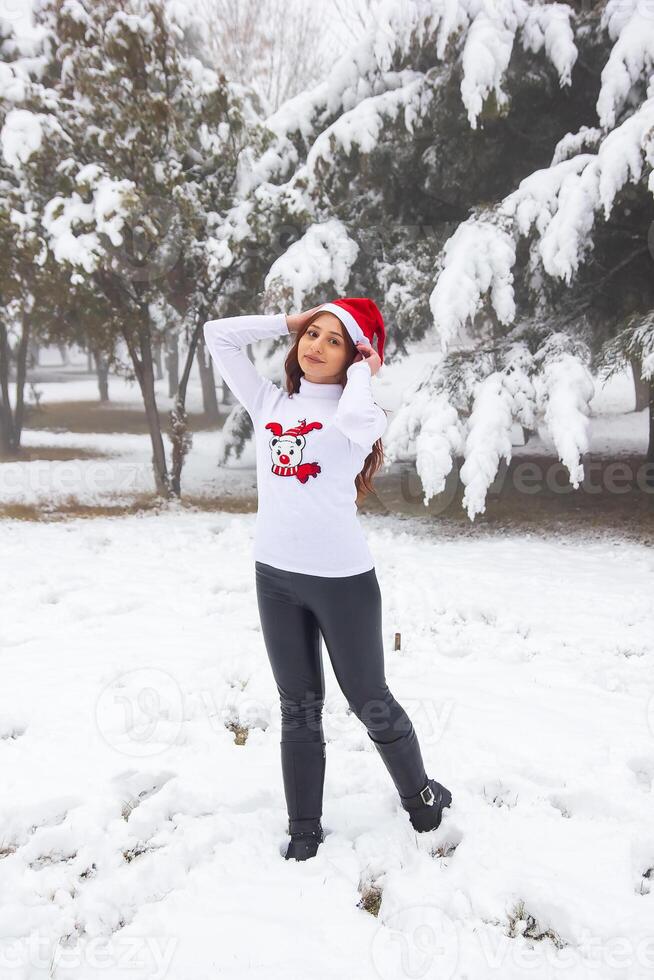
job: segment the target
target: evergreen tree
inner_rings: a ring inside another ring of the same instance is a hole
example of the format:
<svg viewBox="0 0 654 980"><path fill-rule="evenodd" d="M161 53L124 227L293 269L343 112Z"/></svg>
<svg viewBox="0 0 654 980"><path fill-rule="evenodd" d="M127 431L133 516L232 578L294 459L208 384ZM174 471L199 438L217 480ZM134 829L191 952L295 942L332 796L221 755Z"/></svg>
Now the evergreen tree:
<svg viewBox="0 0 654 980"><path fill-rule="evenodd" d="M38 167L56 175L57 191L41 209L41 224L54 259L68 270L70 286L84 290L85 306L95 296L96 312L87 325L90 343L95 329L102 331L100 349L108 354L123 340L143 397L150 436L156 491L163 496L179 495L183 459L191 444L185 408L188 377L203 323L212 315L227 278L235 275L238 264L213 237L239 190L237 166L240 150L249 139L259 153L264 147L252 132L260 121L260 107L256 94L209 69L193 53L201 27L184 4L151 0L37 0L34 19L41 34L40 62L29 87L30 108L22 109L23 129L16 130L16 115L8 119L3 133L13 132L13 163L28 175ZM171 417L172 466L168 468L155 392L153 349L172 333L185 333L186 353Z"/></svg>
<svg viewBox="0 0 654 980"><path fill-rule="evenodd" d="M0 265L0 454L16 453L19 449L25 417L24 389L30 345L44 341L54 317L50 303L56 291L57 270L47 247L40 222L40 210L52 190L52 174L35 166L32 181L22 169L37 136L29 109L16 107L30 105L30 77L26 66L34 54L32 40L15 37L12 23L0 18L0 251L2 258ZM15 382L15 399L10 398L10 382Z"/></svg>
<svg viewBox="0 0 654 980"><path fill-rule="evenodd" d="M446 9L427 0L377 3L369 32L335 63L328 80L281 106L266 122L276 138L263 157L252 163L253 188L280 210L291 195L299 196L311 218L268 272L268 300L290 299L299 308L320 302L326 290L374 296L384 311L389 327L388 358L404 355L415 341L431 337L440 354L436 365L410 389L384 436L388 459L414 453L426 500L442 490L456 455L463 455L464 503L471 518L484 510L486 494L502 459L510 460L513 422L550 435L575 487L581 483L594 371L602 371L608 350L641 359L643 377L652 379L650 320L635 334L624 325L632 314L646 315L653 305L654 280L648 234L653 219L654 22L635 0L610 0L593 8L499 0L492 8L467 0Z"/></svg>

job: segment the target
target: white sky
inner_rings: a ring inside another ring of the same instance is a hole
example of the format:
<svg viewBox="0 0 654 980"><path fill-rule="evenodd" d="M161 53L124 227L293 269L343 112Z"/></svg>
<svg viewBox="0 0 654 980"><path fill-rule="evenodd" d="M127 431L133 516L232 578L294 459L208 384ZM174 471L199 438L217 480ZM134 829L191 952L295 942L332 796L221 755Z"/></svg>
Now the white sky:
<svg viewBox="0 0 654 980"><path fill-rule="evenodd" d="M32 0L0 0L0 17L17 24L19 32L29 29L31 18ZM342 26L339 16L335 15L328 19L331 29L331 37L337 37L343 41L347 40L347 29ZM347 0L347 4L341 4L341 8L349 10L353 19L356 15L355 12L357 7L364 5L364 0ZM328 11L334 12L334 3L330 0L322 0L323 7ZM304 3L310 3L315 7L315 0L299 0Z"/></svg>

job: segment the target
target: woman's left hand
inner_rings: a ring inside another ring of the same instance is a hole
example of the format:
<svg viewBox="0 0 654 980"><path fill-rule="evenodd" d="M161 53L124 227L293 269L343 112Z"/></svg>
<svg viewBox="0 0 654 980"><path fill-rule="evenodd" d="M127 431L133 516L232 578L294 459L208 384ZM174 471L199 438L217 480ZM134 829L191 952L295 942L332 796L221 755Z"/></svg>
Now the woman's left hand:
<svg viewBox="0 0 654 980"><path fill-rule="evenodd" d="M363 360L366 360L370 368L371 375L377 374L381 366L381 360L378 354L370 344L366 341L361 340L356 342L356 346L359 353L355 357L353 363Z"/></svg>

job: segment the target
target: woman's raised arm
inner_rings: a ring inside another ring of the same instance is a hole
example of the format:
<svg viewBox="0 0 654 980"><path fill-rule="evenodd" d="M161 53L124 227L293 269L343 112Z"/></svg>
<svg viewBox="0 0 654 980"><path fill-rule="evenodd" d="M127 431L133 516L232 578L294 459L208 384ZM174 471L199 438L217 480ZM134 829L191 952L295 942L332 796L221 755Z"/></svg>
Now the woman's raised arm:
<svg viewBox="0 0 654 980"><path fill-rule="evenodd" d="M249 314L206 321L203 330L206 344L221 376L237 399L253 418L264 395L277 386L270 380L260 375L243 349L248 344L265 339L270 339L290 333L285 313L272 314Z"/></svg>
<svg viewBox="0 0 654 980"><path fill-rule="evenodd" d="M371 382L372 377L369 365L366 360L354 361L347 369L347 382L339 399L333 423L349 440L369 450L377 439L381 437L387 426L387 416L381 407L375 403Z"/></svg>

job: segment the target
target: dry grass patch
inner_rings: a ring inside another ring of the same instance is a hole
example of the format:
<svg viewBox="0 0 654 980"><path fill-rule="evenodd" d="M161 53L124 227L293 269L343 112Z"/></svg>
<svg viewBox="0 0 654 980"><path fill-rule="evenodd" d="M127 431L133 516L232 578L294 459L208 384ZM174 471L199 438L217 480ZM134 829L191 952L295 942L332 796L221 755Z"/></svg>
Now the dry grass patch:
<svg viewBox="0 0 654 980"><path fill-rule="evenodd" d="M20 446L17 452L6 454L0 453L0 463L15 462L29 462L37 460L56 461L66 461L78 459L98 459L115 457L120 454L104 452L80 447L58 446L38 446Z"/></svg>
<svg viewBox="0 0 654 980"><path fill-rule="evenodd" d="M115 433L148 434L148 427L144 408L127 404L121 407L120 403L93 401L73 401L51 402L39 406L27 405L26 410L25 428L52 429L80 433ZM192 431L199 431L219 428L230 406L226 406L219 423L210 422L205 413L188 413L189 424ZM163 429L167 431L168 409L160 409L159 413Z"/></svg>

